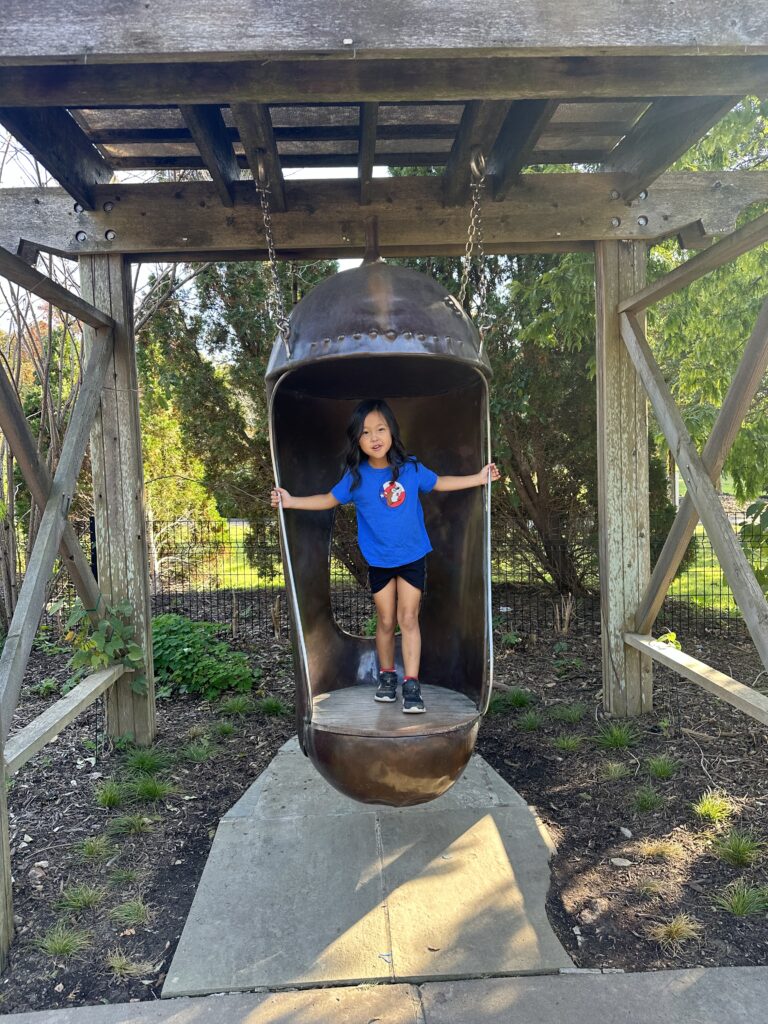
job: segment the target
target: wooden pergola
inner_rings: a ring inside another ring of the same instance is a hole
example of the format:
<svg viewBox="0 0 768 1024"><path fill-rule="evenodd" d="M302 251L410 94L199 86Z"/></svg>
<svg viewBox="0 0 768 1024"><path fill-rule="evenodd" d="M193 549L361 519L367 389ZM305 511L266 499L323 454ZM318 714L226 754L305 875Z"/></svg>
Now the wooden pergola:
<svg viewBox="0 0 768 1024"><path fill-rule="evenodd" d="M702 520L760 656L768 668L768 604L719 502L714 483L768 365L768 305L764 306L708 443L697 453L645 338L643 313L651 304L768 239L768 214L734 231L737 216L752 204L768 202L768 172L668 173L666 169L744 96L768 92L768 28L764 0L696 0L680 6L662 0L508 1L360 0L358 4L195 0L84 4L69 0L5 0L0 62L0 121L62 186L0 190L0 273L81 320L87 355L84 378L54 477L42 466L13 385L0 369L0 426L44 515L0 664L0 954L13 939L5 775L12 773L99 695L106 692L108 730L150 744L155 731L150 616L130 262L265 259L266 249L254 177L269 176L279 259L363 256L369 218L376 217L382 256L461 254L465 246L470 188L470 154L478 146L488 161L488 194L484 209L485 249L491 253L591 251L596 257L599 518L604 704L609 714L628 717L651 709L653 660L669 666L767 724L768 698L652 638L649 631L698 521ZM10 724L56 555L61 557L85 606L97 620L106 603L130 602L145 655L146 692L136 693L122 664L94 674L22 731L10 736ZM647 397L689 489L655 568L650 572L648 502ZM90 435L101 574L97 585L66 517ZM660 281L645 285L647 246L671 235L702 251ZM33 269L41 250L79 261L82 296L72 294ZM211 179L184 183L122 184L113 180L115 170L199 168ZM286 181L290 167L351 168L354 179ZM442 166L441 177L373 178L373 167ZM528 167L549 164L575 164L571 173L524 173Z"/></svg>

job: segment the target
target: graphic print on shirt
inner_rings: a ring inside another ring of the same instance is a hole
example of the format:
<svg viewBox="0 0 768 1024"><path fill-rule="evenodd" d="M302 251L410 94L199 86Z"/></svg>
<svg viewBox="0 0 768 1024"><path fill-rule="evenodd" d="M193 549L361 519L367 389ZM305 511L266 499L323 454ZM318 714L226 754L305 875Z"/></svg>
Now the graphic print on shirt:
<svg viewBox="0 0 768 1024"><path fill-rule="evenodd" d="M404 503L406 496L406 491L400 482L390 480L383 485L380 492L379 497L384 501L388 508L396 508Z"/></svg>

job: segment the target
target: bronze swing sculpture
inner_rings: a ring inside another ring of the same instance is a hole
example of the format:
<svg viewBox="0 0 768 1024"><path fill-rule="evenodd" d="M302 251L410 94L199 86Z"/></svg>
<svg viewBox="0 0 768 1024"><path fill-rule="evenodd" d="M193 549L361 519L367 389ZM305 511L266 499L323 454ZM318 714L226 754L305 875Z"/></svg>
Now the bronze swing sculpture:
<svg viewBox="0 0 768 1024"><path fill-rule="evenodd" d="M492 687L489 487L456 493L426 495L423 503L426 523L434 550L429 559L429 579L421 610L423 690L429 713L416 721L372 700L371 682L377 674L374 639L347 634L333 619L330 596L330 556L334 511L279 511L282 556L293 632L298 737L302 749L329 783L347 795L365 803L408 806L440 797L459 777L469 760ZM368 258L361 267L326 278L296 305L276 340L266 374L275 482L295 493L327 492L341 474L327 454L340 449L350 412L362 398L384 397L394 410L409 449L425 454L437 474L469 474L489 459L488 361L477 329L454 297L427 275ZM273 253L266 188L262 194L267 239Z"/></svg>

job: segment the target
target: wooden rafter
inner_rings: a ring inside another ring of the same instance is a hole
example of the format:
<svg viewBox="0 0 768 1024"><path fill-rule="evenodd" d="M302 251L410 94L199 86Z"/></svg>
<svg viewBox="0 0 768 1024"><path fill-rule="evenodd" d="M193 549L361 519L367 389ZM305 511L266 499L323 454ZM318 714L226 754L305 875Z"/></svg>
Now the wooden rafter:
<svg viewBox="0 0 768 1024"><path fill-rule="evenodd" d="M603 170L610 173L625 173L630 176L622 190L622 198L627 202L634 200L656 180L668 167L706 134L708 130L732 109L741 97L733 96L677 97L656 100L628 135L617 145L603 165Z"/></svg>
<svg viewBox="0 0 768 1024"><path fill-rule="evenodd" d="M113 171L67 110L54 107L43 109L4 106L0 110L0 121L7 129L61 185L72 197L86 209L94 209L94 186L110 182Z"/></svg>
<svg viewBox="0 0 768 1024"><path fill-rule="evenodd" d="M41 459L16 391L1 363L0 365L0 429L5 436L34 500L42 509L45 505L52 488L52 478L46 465ZM83 606L95 622L103 615L103 600L97 583L73 527L68 521L64 527L59 553Z"/></svg>
<svg viewBox="0 0 768 1024"><path fill-rule="evenodd" d="M506 101L472 101L467 103L445 169L443 177L444 186L443 191L445 205L450 206L464 205L469 200L471 176L471 155L476 146L486 158L493 148L500 129L510 107L510 103Z"/></svg>
<svg viewBox="0 0 768 1024"><path fill-rule="evenodd" d="M88 130L88 137L95 143L111 145L190 143L193 139L187 128L159 127L134 128L130 127L99 127ZM313 124L289 126L279 126L272 124L272 130L277 143L332 142L355 142L359 140L359 126L354 124ZM414 123L378 124L377 137L383 141L443 140L454 139L457 125L448 123L423 124ZM242 140L238 127L227 127L227 136L233 144ZM233 117L237 126L240 119L236 117L233 110ZM600 130L607 130L601 123ZM617 134L615 129L609 133Z"/></svg>
<svg viewBox="0 0 768 1024"><path fill-rule="evenodd" d="M379 103L366 103L360 105L359 123L358 158L359 202L363 205L367 205L370 201L370 190L373 174L377 133L378 111Z"/></svg>
<svg viewBox="0 0 768 1024"><path fill-rule="evenodd" d="M222 104L252 101L256 95L262 103L302 103L429 101L435 97L458 102L469 100L584 99L648 98L669 96L761 94L768 90L768 57L593 57L577 60L561 57L540 57L533 64L529 58L488 56L456 59L442 56L429 59L287 60L174 63L142 63L140 76L134 64L66 65L47 75L42 67L0 67L0 95L8 106L77 107L182 104Z"/></svg>
<svg viewBox="0 0 768 1024"><path fill-rule="evenodd" d="M239 169L232 145L227 136L227 130L219 107L215 105L181 105L180 109L189 130L202 156L203 162L210 174L223 205L229 207L234 206L234 184L240 177Z"/></svg>
<svg viewBox="0 0 768 1024"><path fill-rule="evenodd" d="M504 198L522 170L530 161L531 155L541 135L558 104L554 101L542 100L525 100L515 102L510 109L502 125L495 143L489 156L487 170L492 182L492 193L495 199L499 200Z"/></svg>
<svg viewBox="0 0 768 1024"><path fill-rule="evenodd" d="M768 602L722 507L712 482L683 422L672 395L653 356L642 328L634 313L625 313L620 316L622 337L638 374L641 378L658 420L712 545L763 663L768 669Z"/></svg>
<svg viewBox="0 0 768 1024"><path fill-rule="evenodd" d="M764 303L748 342L738 368L701 456L702 465L713 483L719 478L726 458L768 367L768 298ZM686 551L699 519L698 510L687 493L679 505L677 514L657 560L648 585L640 601L635 620L636 631L642 634L649 633Z"/></svg>
<svg viewBox="0 0 768 1024"><path fill-rule="evenodd" d="M95 348L87 362L83 380L64 439L59 462L45 506L38 532L0 659L0 743L8 736L12 716L18 700L24 672L45 601L47 584L64 531L68 512L85 452L91 425L98 408L104 377L112 355L112 345L106 338Z"/></svg>
<svg viewBox="0 0 768 1024"><path fill-rule="evenodd" d="M276 140L268 107L262 103L233 104L232 114L239 128L240 138L248 165L255 181L259 179L260 169L265 173L269 184L271 205L274 211L282 212L286 210L285 186L280 158L278 154Z"/></svg>
<svg viewBox="0 0 768 1024"><path fill-rule="evenodd" d="M22 259L0 246L0 276L4 277L85 323L96 328L114 328L114 320L81 298L37 270Z"/></svg>

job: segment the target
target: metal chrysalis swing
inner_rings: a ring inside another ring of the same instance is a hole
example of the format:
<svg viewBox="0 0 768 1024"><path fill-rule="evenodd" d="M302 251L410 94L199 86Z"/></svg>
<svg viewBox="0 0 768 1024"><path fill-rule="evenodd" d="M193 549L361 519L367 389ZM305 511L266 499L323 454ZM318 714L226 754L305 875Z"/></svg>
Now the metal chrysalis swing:
<svg viewBox="0 0 768 1024"><path fill-rule="evenodd" d="M421 610L422 651L421 676L427 715L403 715L397 706L372 701L377 669L374 639L346 633L333 618L330 590L330 555L334 512L279 511L281 547L293 638L298 736L302 749L330 784L361 802L405 807L439 797L459 778L468 761L491 693L493 660L490 579L490 487L464 491L424 495L423 506L433 552L428 558L428 584ZM481 335L458 301L431 277L369 257L359 268L340 272L319 284L285 317L277 274L266 180L258 182L272 275L272 304L279 328L266 375L273 465L276 483L296 494L327 492L342 474L331 453L339 452L351 411L361 399L385 397L397 417L406 445L439 474L469 474L490 460L488 383L490 370ZM473 200L462 285L464 299L475 245L482 257L480 198L484 177L481 155L473 158ZM487 281L481 272L480 307L482 312Z"/></svg>

